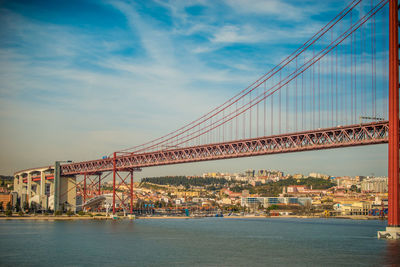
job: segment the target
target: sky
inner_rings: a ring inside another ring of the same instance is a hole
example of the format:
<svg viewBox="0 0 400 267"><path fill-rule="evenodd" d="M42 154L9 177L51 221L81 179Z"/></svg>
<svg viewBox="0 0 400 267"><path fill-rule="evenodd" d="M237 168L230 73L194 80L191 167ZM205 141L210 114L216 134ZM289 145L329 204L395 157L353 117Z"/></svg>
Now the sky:
<svg viewBox="0 0 400 267"><path fill-rule="evenodd" d="M18 170L53 164L55 160L67 160L80 161L96 159L115 151L134 146L161 136L178 128L206 113L243 89L278 63L310 37L347 5L347 1L289 0L200 0L106 1L94 0L42 1L0 0L0 174L11 175ZM277 169L292 173L320 172L335 176L348 175L387 175L387 145L376 145L362 147L266 156L219 161L167 166L144 169L137 177L168 175L198 175L204 172L237 172L249 169Z"/></svg>

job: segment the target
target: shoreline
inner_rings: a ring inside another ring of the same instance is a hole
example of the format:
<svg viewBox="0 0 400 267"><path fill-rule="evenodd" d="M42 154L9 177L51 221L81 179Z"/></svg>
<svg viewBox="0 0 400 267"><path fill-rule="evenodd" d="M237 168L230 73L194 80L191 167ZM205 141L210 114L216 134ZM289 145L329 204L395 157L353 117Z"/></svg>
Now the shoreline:
<svg viewBox="0 0 400 267"><path fill-rule="evenodd" d="M12 216L10 217L2 216L1 215L0 220L49 220L76 220L106 220L110 219L111 220L112 218L101 216L92 216L94 217L86 216L38 216Z"/></svg>
<svg viewBox="0 0 400 267"><path fill-rule="evenodd" d="M314 219L318 218L327 219L339 219L362 220L383 220L379 217L362 215L350 216L335 216L329 217L311 216L293 215L271 216L260 216L251 215L247 216L231 216L217 217L195 216L137 216L133 219L142 220L147 220L180 219L200 219L209 218L232 219L266 219L264 218L276 219L283 218L288 219L292 218L297 219ZM0 220L35 220L58 221L67 220L71 221L80 220L113 220L113 218L104 216L45 216L14 216L8 217L4 216L0 216ZM130 219L127 217L118 217L120 219ZM383 219L387 221L387 218Z"/></svg>

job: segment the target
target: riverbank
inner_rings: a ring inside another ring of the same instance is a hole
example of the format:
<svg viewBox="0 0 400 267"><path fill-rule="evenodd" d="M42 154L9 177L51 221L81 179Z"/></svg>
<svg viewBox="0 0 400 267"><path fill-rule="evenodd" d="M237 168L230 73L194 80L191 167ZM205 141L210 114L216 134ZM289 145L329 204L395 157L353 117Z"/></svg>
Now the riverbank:
<svg viewBox="0 0 400 267"><path fill-rule="evenodd" d="M337 219L363 220L378 220L382 218L374 216L357 215L353 216L334 216L330 217L310 216L291 215L273 216L268 216L242 215L240 216L231 216L219 217L222 219L252 219L269 218L274 219L285 218L308 219L322 218ZM70 216L64 215L60 216L56 216L48 215L50 216L34 215L26 215L24 216L9 216L11 217L4 216L0 216L0 220L48 220L52 221L67 220L111 220L114 218L103 216ZM216 217L194 216L138 216L134 219L145 220L182 219L195 219L210 218L214 218ZM128 219L128 217L117 217L120 219Z"/></svg>
<svg viewBox="0 0 400 267"><path fill-rule="evenodd" d="M49 220L98 220L104 220L113 219L108 217L102 216L92 216L94 217L86 216L43 216L39 215L37 216L10 216L8 217L4 216L0 216L0 220Z"/></svg>
<svg viewBox="0 0 400 267"><path fill-rule="evenodd" d="M228 216L220 217L218 218L225 219L252 219L269 218L274 219L285 218L308 219L324 218L331 219L340 219L361 220L379 220L380 218L376 216L357 215L351 216L340 216L330 217L312 216L292 215L270 216L265 216L247 215L242 215L238 216ZM137 216L136 219L191 219L210 218L214 218L216 217L196 216L146 216L140 217L142 216Z"/></svg>

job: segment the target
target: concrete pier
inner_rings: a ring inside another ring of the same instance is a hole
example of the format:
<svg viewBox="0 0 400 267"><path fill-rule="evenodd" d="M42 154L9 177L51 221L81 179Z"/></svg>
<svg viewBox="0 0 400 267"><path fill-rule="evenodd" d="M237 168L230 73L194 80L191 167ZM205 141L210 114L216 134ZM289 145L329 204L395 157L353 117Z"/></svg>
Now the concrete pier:
<svg viewBox="0 0 400 267"><path fill-rule="evenodd" d="M400 239L400 227L386 227L386 231L378 231L378 238L381 239L387 239L396 240Z"/></svg>

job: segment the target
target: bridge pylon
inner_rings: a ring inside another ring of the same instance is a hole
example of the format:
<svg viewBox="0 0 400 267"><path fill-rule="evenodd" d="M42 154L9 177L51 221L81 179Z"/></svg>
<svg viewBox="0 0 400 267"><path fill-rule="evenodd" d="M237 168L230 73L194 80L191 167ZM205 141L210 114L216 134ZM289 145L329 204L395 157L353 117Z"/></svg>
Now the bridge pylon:
<svg viewBox="0 0 400 267"><path fill-rule="evenodd" d="M389 5L389 127L388 150L388 226L386 231L378 231L378 238L396 239L400 239L400 205L399 162L399 109L399 61L398 16L398 0L390 0Z"/></svg>

